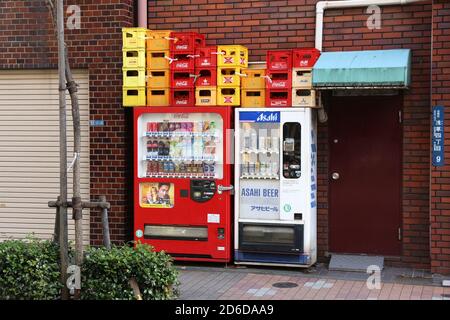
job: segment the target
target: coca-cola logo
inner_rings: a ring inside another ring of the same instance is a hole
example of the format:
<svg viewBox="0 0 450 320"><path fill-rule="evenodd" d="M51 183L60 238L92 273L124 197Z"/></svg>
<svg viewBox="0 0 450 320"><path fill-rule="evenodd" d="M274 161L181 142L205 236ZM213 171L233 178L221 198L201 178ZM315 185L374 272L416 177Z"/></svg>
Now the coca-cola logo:
<svg viewBox="0 0 450 320"><path fill-rule="evenodd" d="M176 80L175 85L179 87L182 86L186 86L188 85L188 81L177 81Z"/></svg>
<svg viewBox="0 0 450 320"><path fill-rule="evenodd" d="M285 100L281 100L283 101L272 101L271 106L283 106L287 105L287 101Z"/></svg>
<svg viewBox="0 0 450 320"><path fill-rule="evenodd" d="M308 65L308 61L310 60L301 60L300 63L301 66L307 66Z"/></svg>
<svg viewBox="0 0 450 320"><path fill-rule="evenodd" d="M186 50L188 49L188 45L186 44L182 44L184 45L179 44L178 46L177 44L175 48L178 50Z"/></svg>
<svg viewBox="0 0 450 320"><path fill-rule="evenodd" d="M274 82L272 83L272 87L281 88L287 87L286 86L286 82L282 81L284 82Z"/></svg>
<svg viewBox="0 0 450 320"><path fill-rule="evenodd" d="M186 62L178 62L180 63L176 63L175 66L177 68L188 68L188 63Z"/></svg>
<svg viewBox="0 0 450 320"><path fill-rule="evenodd" d="M178 99L177 101L176 99L176 104L180 104L181 105L182 104L183 105L188 103L188 100L184 99Z"/></svg>

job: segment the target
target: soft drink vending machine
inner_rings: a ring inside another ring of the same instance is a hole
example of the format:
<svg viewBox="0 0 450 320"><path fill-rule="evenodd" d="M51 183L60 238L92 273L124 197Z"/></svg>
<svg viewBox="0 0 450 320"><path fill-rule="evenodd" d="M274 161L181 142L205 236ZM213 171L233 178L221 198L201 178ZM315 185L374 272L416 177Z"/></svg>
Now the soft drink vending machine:
<svg viewBox="0 0 450 320"><path fill-rule="evenodd" d="M152 245L158 251L164 250L178 260L227 262L231 260L231 195L232 191L230 162L226 157L230 150L230 140L227 133L230 128L232 113L229 108L211 107L148 107L134 109L135 132L134 136L135 150L134 160L135 164L134 192L135 196L135 213L134 226L135 240Z"/></svg>
<svg viewBox="0 0 450 320"><path fill-rule="evenodd" d="M236 142L235 147L235 225L234 256L236 264L250 264L307 267L316 262L316 210L317 206L316 193L316 125L315 114L309 108L285 108L281 109L265 108L240 108L235 111Z"/></svg>

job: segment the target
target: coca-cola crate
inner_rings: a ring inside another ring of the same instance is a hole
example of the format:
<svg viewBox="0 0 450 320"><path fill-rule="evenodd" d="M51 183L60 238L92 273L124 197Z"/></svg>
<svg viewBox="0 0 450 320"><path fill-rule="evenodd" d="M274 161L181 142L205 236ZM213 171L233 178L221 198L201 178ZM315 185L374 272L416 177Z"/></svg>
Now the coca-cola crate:
<svg viewBox="0 0 450 320"><path fill-rule="evenodd" d="M173 88L194 88L194 86L195 74L191 72L187 71L181 71L183 72L176 71L172 71L174 72L170 72L170 87Z"/></svg>
<svg viewBox="0 0 450 320"><path fill-rule="evenodd" d="M312 68L320 56L320 51L314 48L308 48L304 49L294 49L293 52L293 68Z"/></svg>
<svg viewBox="0 0 450 320"><path fill-rule="evenodd" d="M196 48L195 53L195 67L197 68L201 68L216 67L217 65L217 47L215 46L209 46L207 47L200 47Z"/></svg>
<svg viewBox="0 0 450 320"><path fill-rule="evenodd" d="M193 88L189 89L177 89L171 88L170 93L170 105L173 106L182 106L191 107L195 105L195 91Z"/></svg>
<svg viewBox="0 0 450 320"><path fill-rule="evenodd" d="M267 84L266 88L271 89L291 89L292 87L292 70L288 70L286 71L267 71L268 78L267 79L266 84Z"/></svg>
<svg viewBox="0 0 450 320"><path fill-rule="evenodd" d="M267 52L266 60L267 64L267 69L275 71L286 71L291 69L292 67L292 50L271 50Z"/></svg>
<svg viewBox="0 0 450 320"><path fill-rule="evenodd" d="M170 70L175 71L181 71L194 70L195 66L195 62L194 55L188 54L176 54L169 58L169 61L170 59L169 66Z"/></svg>
<svg viewBox="0 0 450 320"><path fill-rule="evenodd" d="M273 89L269 89L267 90L266 91L266 107L290 107L292 102L292 89L285 89L281 90Z"/></svg>
<svg viewBox="0 0 450 320"><path fill-rule="evenodd" d="M203 68L201 69L196 69L195 72L196 76L195 85L197 87L212 86L216 86L217 82L217 69L215 68Z"/></svg>
<svg viewBox="0 0 450 320"><path fill-rule="evenodd" d="M170 48L171 54L182 54L180 53L189 54L195 54L195 49L198 47L205 47L205 36L201 34L193 32L172 32L170 36Z"/></svg>

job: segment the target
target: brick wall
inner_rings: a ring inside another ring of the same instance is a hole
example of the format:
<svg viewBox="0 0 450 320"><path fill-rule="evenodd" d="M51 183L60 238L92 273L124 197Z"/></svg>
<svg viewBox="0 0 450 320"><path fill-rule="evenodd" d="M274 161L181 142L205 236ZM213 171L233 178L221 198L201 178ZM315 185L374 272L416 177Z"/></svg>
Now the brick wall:
<svg viewBox="0 0 450 320"><path fill-rule="evenodd" d="M433 42L434 46L433 55L433 105L441 105L446 107L445 128L445 145L446 151L445 156L447 165L442 167L431 167L431 211L430 217L431 229L431 239L430 243L431 251L431 267L433 272L450 274L450 164L449 140L450 126L450 118L449 114L450 98L450 55L450 36L448 32L450 25L450 3L447 1L435 1L433 13Z"/></svg>
<svg viewBox="0 0 450 320"><path fill-rule="evenodd" d="M121 27L133 26L133 0L110 0L106 1L84 0L67 0L66 6L75 4L81 7L81 30L66 30L66 41L70 51L69 58L73 69L80 68L89 69L90 93L90 119L104 119L107 125L90 129L91 142L90 147L91 171L91 198L95 199L100 195L105 195L112 205L110 212L111 239L116 242L128 241L131 236L132 201L130 196L132 171L131 169L132 159L129 122L130 110L125 110L121 105L121 88L122 84L121 71L122 62L121 47ZM29 0L25 1L4 0L0 2L0 69L57 68L57 52L54 32L44 0ZM93 244L100 244L102 238L100 213L96 210L91 210L91 238Z"/></svg>
<svg viewBox="0 0 450 320"><path fill-rule="evenodd" d="M412 5L382 7L382 28L378 30L370 30L365 26L369 15L365 13L366 8L359 8L340 10L329 10L325 11L323 50L330 51L367 50L401 48L411 48L413 53L412 88L404 94L403 167L403 254L400 262L412 266L429 268L429 131L431 8L431 0ZM315 32L315 5L318 0L278 1L172 0L154 1L149 0L149 10L148 28L153 29L191 30L206 34L207 44L242 44L250 49L250 61L264 60L267 49L278 49L314 46ZM319 257L323 257L328 248L328 129L325 123L319 126L318 175L318 239Z"/></svg>

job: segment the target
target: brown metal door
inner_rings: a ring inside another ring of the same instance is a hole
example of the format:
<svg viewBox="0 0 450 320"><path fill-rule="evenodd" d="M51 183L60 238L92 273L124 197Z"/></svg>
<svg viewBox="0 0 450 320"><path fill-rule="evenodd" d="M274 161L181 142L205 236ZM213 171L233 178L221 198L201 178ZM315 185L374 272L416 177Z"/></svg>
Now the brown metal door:
<svg viewBox="0 0 450 320"><path fill-rule="evenodd" d="M330 184L329 213L330 235L330 252L390 255L401 255L401 243L399 237L401 222L401 126L399 113L401 109L402 101L401 96L332 97L329 115L330 157L329 174Z"/></svg>

